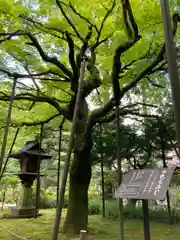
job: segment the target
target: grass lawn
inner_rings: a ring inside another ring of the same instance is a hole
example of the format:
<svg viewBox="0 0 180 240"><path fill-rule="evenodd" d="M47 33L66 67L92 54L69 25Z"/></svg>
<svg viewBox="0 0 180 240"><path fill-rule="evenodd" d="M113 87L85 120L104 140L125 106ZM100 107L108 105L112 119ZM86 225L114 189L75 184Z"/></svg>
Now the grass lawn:
<svg viewBox="0 0 180 240"><path fill-rule="evenodd" d="M42 216L36 219L1 219L0 222L1 225L11 231L27 239L32 240L49 240L51 239L53 220L55 212L54 210L41 210ZM102 219L101 216L89 216L89 227L90 231L88 240L115 240L119 239L119 225L118 221L114 221L107 219ZM167 224L161 224L151 223L151 240L180 240L180 226L169 227ZM125 220L125 240L143 240L143 222L141 221ZM5 231L0 227L0 239L5 240L18 240L18 239ZM69 236L64 236L63 234L59 234L59 239L64 240L70 239L68 240L77 239Z"/></svg>

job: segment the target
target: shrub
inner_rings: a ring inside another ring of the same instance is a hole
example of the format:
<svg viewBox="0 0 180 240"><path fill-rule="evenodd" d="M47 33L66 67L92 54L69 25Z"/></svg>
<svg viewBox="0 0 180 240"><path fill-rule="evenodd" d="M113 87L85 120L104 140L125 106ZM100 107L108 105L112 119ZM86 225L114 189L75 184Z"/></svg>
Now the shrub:
<svg viewBox="0 0 180 240"><path fill-rule="evenodd" d="M168 212L166 208L164 207L157 207L155 208L149 208L149 217L151 221L158 222L168 223ZM119 210L118 201L117 201L111 200L113 201L106 201L105 204L106 217L108 217L118 220L119 216ZM139 219L143 219L143 212L141 207L139 207L133 208L128 206L124 206L124 216L126 219L130 219L134 220ZM89 203L89 214L92 215L101 214L102 212L101 201L94 200L90 200ZM172 209L171 211L173 224L174 223L180 223L180 209Z"/></svg>
<svg viewBox="0 0 180 240"><path fill-rule="evenodd" d="M56 207L56 198L55 194L50 193L46 191L43 189L41 189L40 192L40 201L39 206L41 209L54 208ZM37 204L36 203L36 193L34 190L33 195L33 205Z"/></svg>
<svg viewBox="0 0 180 240"><path fill-rule="evenodd" d="M56 197L52 195L48 195L48 194L46 195L42 197L41 196L40 204L40 208L45 208L43 209L51 208L55 208L56 206Z"/></svg>
<svg viewBox="0 0 180 240"><path fill-rule="evenodd" d="M101 202L98 200L94 200L96 199L92 200L89 200L88 211L89 211L89 215L96 215L100 214L101 210Z"/></svg>
<svg viewBox="0 0 180 240"><path fill-rule="evenodd" d="M40 198L40 208L43 209L52 208L56 208L56 194L46 191L48 190L41 189ZM68 206L68 200L66 195L65 194L64 204L64 208L67 208ZM36 194L37 193L33 192L33 203L35 206L36 199L35 201L36 195Z"/></svg>
<svg viewBox="0 0 180 240"><path fill-rule="evenodd" d="M163 222L167 223L168 221L168 211L166 208L162 207L158 207L153 209L151 208L149 208L149 217L151 221L159 222ZM125 206L124 209L124 217L128 219L143 219L143 212L141 207L132 208L132 207ZM116 219L120 218L119 217L119 211L118 202L116 201L110 201L106 202L106 217L110 217ZM180 210L173 209L171 211L173 223L179 223L180 221Z"/></svg>
<svg viewBox="0 0 180 240"><path fill-rule="evenodd" d="M89 201L93 200L97 200L101 201L101 199L99 193L98 194L97 190L93 189L90 189L88 193L88 195Z"/></svg>
<svg viewBox="0 0 180 240"><path fill-rule="evenodd" d="M113 201L106 201L105 206L105 213L106 217L111 217L115 219L118 219L119 217L119 211L118 202L116 201L111 200Z"/></svg>

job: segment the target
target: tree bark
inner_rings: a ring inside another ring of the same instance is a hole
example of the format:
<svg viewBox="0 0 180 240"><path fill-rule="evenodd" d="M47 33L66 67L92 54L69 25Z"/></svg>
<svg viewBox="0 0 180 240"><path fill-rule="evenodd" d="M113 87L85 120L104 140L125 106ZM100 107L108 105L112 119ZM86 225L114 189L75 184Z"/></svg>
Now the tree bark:
<svg viewBox="0 0 180 240"><path fill-rule="evenodd" d="M87 121L88 115L88 108L85 100L81 102L79 108L79 112L75 128L74 145L74 154L70 170L69 196L68 207L67 213L64 225L64 231L69 232L78 233L79 235L80 230L87 230L88 216L88 190L91 178L91 169L92 165L91 160L91 152L93 144L92 139L92 126L88 127Z"/></svg>
<svg viewBox="0 0 180 240"><path fill-rule="evenodd" d="M69 198L67 214L64 225L64 231L67 232L79 233L81 229L86 230L87 230L88 217L88 190L91 178L91 147L92 146L88 145L84 147L82 151L75 151L74 154L74 158L71 165L70 174Z"/></svg>

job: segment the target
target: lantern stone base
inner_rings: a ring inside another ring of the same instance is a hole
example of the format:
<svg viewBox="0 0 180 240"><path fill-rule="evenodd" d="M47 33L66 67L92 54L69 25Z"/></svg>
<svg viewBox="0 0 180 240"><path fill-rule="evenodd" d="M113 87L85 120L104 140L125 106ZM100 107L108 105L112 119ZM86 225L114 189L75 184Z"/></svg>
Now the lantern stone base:
<svg viewBox="0 0 180 240"><path fill-rule="evenodd" d="M24 184L22 184L20 194L19 202L17 206L12 208L11 207L11 211L12 217L19 218L33 218L35 214L35 208L33 207L32 200L32 187ZM38 210L36 216L38 216Z"/></svg>
<svg viewBox="0 0 180 240"><path fill-rule="evenodd" d="M11 208L11 213L13 217L22 218L33 218L35 214L35 208L29 208L21 207L23 208L17 207L13 207L15 208ZM38 213L37 216L39 215Z"/></svg>
<svg viewBox="0 0 180 240"><path fill-rule="evenodd" d="M11 219L26 218L34 218L34 214L35 208L28 208L30 209L26 208L12 207L8 209L11 210L11 213L8 213L0 215L0 219ZM39 213L38 213L37 212L36 217L39 217L43 215Z"/></svg>

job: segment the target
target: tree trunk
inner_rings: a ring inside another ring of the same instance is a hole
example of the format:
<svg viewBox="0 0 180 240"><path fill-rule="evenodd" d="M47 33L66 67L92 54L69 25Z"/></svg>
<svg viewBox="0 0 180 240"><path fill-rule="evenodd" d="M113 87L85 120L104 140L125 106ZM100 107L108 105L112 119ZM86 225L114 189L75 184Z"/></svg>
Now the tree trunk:
<svg viewBox="0 0 180 240"><path fill-rule="evenodd" d="M109 181L110 182L106 182L105 187L105 200L109 200L113 199L113 186L111 182Z"/></svg>
<svg viewBox="0 0 180 240"><path fill-rule="evenodd" d="M74 152L74 157L71 165L70 174L69 196L68 207L67 213L64 225L64 231L66 232L77 233L79 234L80 230L87 230L88 218L88 190L91 178L91 152L92 146L91 133L89 132L87 138L86 136L85 144L82 150L77 150L77 148Z"/></svg>

